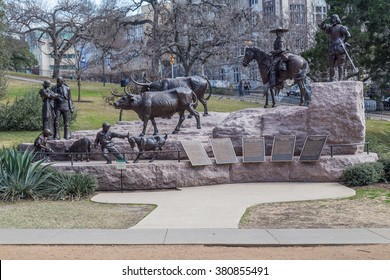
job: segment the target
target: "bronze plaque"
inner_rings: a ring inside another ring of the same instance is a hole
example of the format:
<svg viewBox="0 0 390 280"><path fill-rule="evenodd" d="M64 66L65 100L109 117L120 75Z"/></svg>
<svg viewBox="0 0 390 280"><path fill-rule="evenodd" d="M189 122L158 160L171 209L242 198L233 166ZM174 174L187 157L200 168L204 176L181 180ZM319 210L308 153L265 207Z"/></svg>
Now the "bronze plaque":
<svg viewBox="0 0 390 280"><path fill-rule="evenodd" d="M194 166L198 166L209 165L212 163L211 162L204 148L200 142L201 141L195 140L182 140L181 143L193 167Z"/></svg>
<svg viewBox="0 0 390 280"><path fill-rule="evenodd" d="M218 164L228 164L237 163L238 161L230 138L224 138L220 139L212 139L211 142L212 148L217 165Z"/></svg>
<svg viewBox="0 0 390 280"><path fill-rule="evenodd" d="M288 161L292 161L293 159L294 152L295 146L296 136L285 136L281 135L279 136L275 136L274 138L271 156L271 161L277 161L281 162Z"/></svg>
<svg viewBox="0 0 390 280"><path fill-rule="evenodd" d="M321 156L323 149L327 139L327 136L307 136L300 156L299 161L318 161Z"/></svg>
<svg viewBox="0 0 390 280"><path fill-rule="evenodd" d="M243 137L242 140L242 146L243 162L249 163L252 162L265 162L265 142L264 137Z"/></svg>

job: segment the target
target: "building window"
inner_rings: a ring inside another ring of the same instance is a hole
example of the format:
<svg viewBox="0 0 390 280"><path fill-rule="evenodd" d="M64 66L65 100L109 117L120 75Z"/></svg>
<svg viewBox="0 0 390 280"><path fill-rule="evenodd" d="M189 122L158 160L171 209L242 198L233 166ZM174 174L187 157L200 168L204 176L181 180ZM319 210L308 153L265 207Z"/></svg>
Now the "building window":
<svg viewBox="0 0 390 280"><path fill-rule="evenodd" d="M327 16L327 7L325 6L316 6L314 10L314 21L318 23L322 22Z"/></svg>
<svg viewBox="0 0 390 280"><path fill-rule="evenodd" d="M293 24L305 24L306 22L306 16L305 5L303 4L291 4L290 7L290 22Z"/></svg>
<svg viewBox="0 0 390 280"><path fill-rule="evenodd" d="M219 72L220 76L220 80L225 80L226 76L225 78L225 71L222 67Z"/></svg>
<svg viewBox="0 0 390 280"><path fill-rule="evenodd" d="M236 83L240 81L241 79L241 74L239 68L233 68L234 83Z"/></svg>
<svg viewBox="0 0 390 280"><path fill-rule="evenodd" d="M274 1L268 0L263 0L263 12L264 16L268 19L273 19L275 16L275 5Z"/></svg>
<svg viewBox="0 0 390 280"><path fill-rule="evenodd" d="M252 6L258 4L258 0L249 0L249 4L251 8Z"/></svg>

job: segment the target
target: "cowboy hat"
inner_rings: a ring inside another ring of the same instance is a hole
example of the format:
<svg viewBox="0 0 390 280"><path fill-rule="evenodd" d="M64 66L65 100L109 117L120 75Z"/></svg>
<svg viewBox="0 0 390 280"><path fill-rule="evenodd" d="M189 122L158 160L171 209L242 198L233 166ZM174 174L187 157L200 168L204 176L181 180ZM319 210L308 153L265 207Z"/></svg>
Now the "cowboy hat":
<svg viewBox="0 0 390 280"><path fill-rule="evenodd" d="M289 30L290 29L281 28L283 27L279 27L275 29L270 31L270 33L283 32L288 32Z"/></svg>

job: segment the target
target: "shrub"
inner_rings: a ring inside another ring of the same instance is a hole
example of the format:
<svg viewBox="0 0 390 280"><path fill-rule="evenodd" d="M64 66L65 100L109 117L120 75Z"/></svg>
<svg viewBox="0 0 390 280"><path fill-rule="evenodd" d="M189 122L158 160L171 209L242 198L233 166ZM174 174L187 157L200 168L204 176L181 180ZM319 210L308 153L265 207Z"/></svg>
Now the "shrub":
<svg viewBox="0 0 390 280"><path fill-rule="evenodd" d="M4 70L3 72L0 68L0 100L4 99L6 97L7 93L7 81L5 77Z"/></svg>
<svg viewBox="0 0 390 280"><path fill-rule="evenodd" d="M380 157L379 162L383 164L383 176L385 181L389 181L390 179L390 154L388 153L386 154L384 154Z"/></svg>
<svg viewBox="0 0 390 280"><path fill-rule="evenodd" d="M6 130L4 131L12 130L17 131L24 130L31 131L42 130L42 101L37 92L30 90L25 93L21 98L16 98L14 102L11 105L9 102L5 104L0 104L0 130ZM72 115L71 113L70 123L76 122L77 114L77 110L76 108ZM63 127L62 116L60 120L60 125Z"/></svg>
<svg viewBox="0 0 390 280"><path fill-rule="evenodd" d="M31 90L24 94L21 98L16 98L12 104L8 103L0 107L0 130L30 130L41 130L42 122L42 115L41 110L42 106L42 102L37 93Z"/></svg>
<svg viewBox="0 0 390 280"><path fill-rule="evenodd" d="M55 200L66 199L74 200L78 200L83 197L93 193L97 187L97 178L91 175L62 172L59 172L54 170L50 170L51 176L50 182L46 185L40 187L40 196Z"/></svg>
<svg viewBox="0 0 390 280"><path fill-rule="evenodd" d="M0 200L13 202L25 198L31 198L35 199L40 196L39 192L39 188L43 186L50 177L50 174L44 171L49 165L43 166L42 164L44 160L41 160L33 163L33 153L27 150L23 154L15 149L2 149L0 152Z"/></svg>
<svg viewBox="0 0 390 280"><path fill-rule="evenodd" d="M362 186L371 184L379 182L383 178L384 168L383 164L379 162L374 163L367 163L357 164L346 169L344 171L341 178L344 183L348 186Z"/></svg>

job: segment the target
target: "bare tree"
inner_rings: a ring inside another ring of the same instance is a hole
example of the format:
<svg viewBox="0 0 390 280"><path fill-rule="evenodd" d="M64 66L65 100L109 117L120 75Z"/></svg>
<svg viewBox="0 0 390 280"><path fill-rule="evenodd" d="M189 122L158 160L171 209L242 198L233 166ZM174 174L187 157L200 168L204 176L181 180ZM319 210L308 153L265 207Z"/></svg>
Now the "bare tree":
<svg viewBox="0 0 390 280"><path fill-rule="evenodd" d="M172 5L162 10L161 17L161 23L156 28L156 33L160 35L151 43L158 46L159 55L168 54L172 54L175 58L176 62L182 66L185 75L189 75L192 69L195 64L205 64L212 56L226 57L230 55L236 46L243 44L242 39L243 34L237 33L237 27L240 25L244 15L237 5L237 1L227 0L222 1L197 1L195 5L191 0L186 2L180 1L171 1Z"/></svg>
<svg viewBox="0 0 390 280"><path fill-rule="evenodd" d="M46 2L38 0L10 0L8 3L7 12L9 31L22 36L31 33L35 33L37 40L43 44L50 43L50 52L46 54L53 56L54 60L53 78L58 77L61 64L65 53L69 52L83 37L84 33L97 18L96 7L93 1L85 0L61 0L52 9Z"/></svg>
<svg viewBox="0 0 390 280"><path fill-rule="evenodd" d="M91 62L93 57L93 53L95 50L94 46L85 40L82 40L73 46L73 50L74 56L67 57L64 61L67 65L72 67L75 72L78 88L78 97L77 101L80 102L81 100L81 82L85 72L90 69L93 64Z"/></svg>

